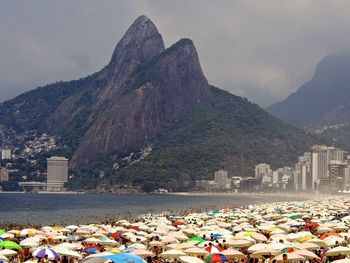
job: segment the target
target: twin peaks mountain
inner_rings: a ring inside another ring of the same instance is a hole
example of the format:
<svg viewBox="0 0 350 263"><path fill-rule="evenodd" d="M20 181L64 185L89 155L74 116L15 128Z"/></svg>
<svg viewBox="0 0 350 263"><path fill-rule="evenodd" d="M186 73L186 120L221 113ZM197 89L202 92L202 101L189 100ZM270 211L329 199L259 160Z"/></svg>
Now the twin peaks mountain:
<svg viewBox="0 0 350 263"><path fill-rule="evenodd" d="M161 36L152 21L144 16L140 16L131 26L117 45L110 61L102 70L82 79L66 82L57 82L25 93L13 99L0 104L0 124L3 130L10 129L19 134L34 130L57 136L64 147L65 153L70 160L70 168L78 176L98 177L99 172L104 171L107 184L125 184L140 185L147 191L161 186L173 189L184 189L192 187L195 180L212 178L214 170L222 168L227 169L230 175L245 176L251 175L255 164L259 162L269 162L276 166L290 164L313 143L313 138L298 129L283 123L247 100L209 85L201 68L195 46L190 39L181 39L166 50Z"/></svg>
<svg viewBox="0 0 350 263"><path fill-rule="evenodd" d="M294 93L289 96L284 100L269 107L267 111L286 122L306 129L333 139L338 143L346 147L350 147L350 56L350 52L341 52L326 56L317 66L313 78L302 86Z"/></svg>

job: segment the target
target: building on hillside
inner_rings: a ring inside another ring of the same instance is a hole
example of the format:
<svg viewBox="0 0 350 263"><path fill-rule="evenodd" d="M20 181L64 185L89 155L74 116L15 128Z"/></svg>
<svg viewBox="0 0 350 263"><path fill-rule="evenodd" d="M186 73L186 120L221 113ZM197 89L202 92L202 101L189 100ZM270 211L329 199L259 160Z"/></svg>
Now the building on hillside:
<svg viewBox="0 0 350 263"><path fill-rule="evenodd" d="M53 191L51 192L59 191L63 191L64 189L64 185L68 180L68 161L69 160L64 157L60 157L54 156L52 157L47 159L47 191Z"/></svg>

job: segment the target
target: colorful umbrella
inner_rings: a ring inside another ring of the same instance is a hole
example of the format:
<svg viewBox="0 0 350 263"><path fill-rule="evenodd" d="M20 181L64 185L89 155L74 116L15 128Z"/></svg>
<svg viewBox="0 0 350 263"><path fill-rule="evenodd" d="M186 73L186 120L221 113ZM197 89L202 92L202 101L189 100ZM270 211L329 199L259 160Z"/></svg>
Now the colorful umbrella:
<svg viewBox="0 0 350 263"><path fill-rule="evenodd" d="M295 252L300 249L296 248L297 247L286 247L280 250L282 251L280 252L285 253L290 253Z"/></svg>
<svg viewBox="0 0 350 263"><path fill-rule="evenodd" d="M21 246L16 243L12 241L3 241L1 242L0 243L0 248L4 248L17 250L21 249Z"/></svg>
<svg viewBox="0 0 350 263"><path fill-rule="evenodd" d="M321 236L320 239L323 240L328 237L333 236L339 236L339 234L334 232L328 232L330 233L326 233Z"/></svg>
<svg viewBox="0 0 350 263"><path fill-rule="evenodd" d="M224 249L218 247L212 246L208 246L210 247L206 247L205 250L209 252L210 254L214 254L219 253Z"/></svg>
<svg viewBox="0 0 350 263"><path fill-rule="evenodd" d="M101 251L101 247L97 246L88 246L84 248L83 251L83 252L91 254L95 254L100 252Z"/></svg>
<svg viewBox="0 0 350 263"><path fill-rule="evenodd" d="M33 252L33 256L34 256L39 259L44 258L46 254L47 255L49 260L54 260L59 258L59 257L58 253L54 250L50 248L46 247L48 248L39 248Z"/></svg>
<svg viewBox="0 0 350 263"><path fill-rule="evenodd" d="M192 237L194 238L190 238L185 242L190 242L198 244L199 243L205 242L205 240L199 237Z"/></svg>
<svg viewBox="0 0 350 263"><path fill-rule="evenodd" d="M214 254L210 255L204 260L209 263L218 262L227 262L229 261L228 257L224 256L226 255L220 254Z"/></svg>
<svg viewBox="0 0 350 263"><path fill-rule="evenodd" d="M109 259L115 263L123 262L134 263L145 263L147 262L140 257L136 255L127 253L120 253L122 254L117 254L106 256L103 257Z"/></svg>

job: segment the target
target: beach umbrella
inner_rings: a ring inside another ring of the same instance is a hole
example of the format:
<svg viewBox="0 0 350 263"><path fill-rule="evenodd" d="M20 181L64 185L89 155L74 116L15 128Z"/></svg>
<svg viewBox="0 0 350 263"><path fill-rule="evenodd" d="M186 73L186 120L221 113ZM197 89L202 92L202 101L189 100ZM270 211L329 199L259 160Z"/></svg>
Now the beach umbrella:
<svg viewBox="0 0 350 263"><path fill-rule="evenodd" d="M203 248L211 254L215 254L220 253L223 249L218 247L212 246L208 246L210 247Z"/></svg>
<svg viewBox="0 0 350 263"><path fill-rule="evenodd" d="M326 247L328 246L326 242L326 241L316 238L312 238L314 239L310 239L306 242L311 243L313 243L319 245L321 247Z"/></svg>
<svg viewBox="0 0 350 263"><path fill-rule="evenodd" d="M251 254L251 257L254 258L265 258L267 256L275 256L281 254L281 252L273 249L265 248L261 248L263 249L258 250Z"/></svg>
<svg viewBox="0 0 350 263"><path fill-rule="evenodd" d="M17 251L10 249L2 249L1 251L0 249L0 254L6 257L17 255Z"/></svg>
<svg viewBox="0 0 350 263"><path fill-rule="evenodd" d="M286 247L280 250L282 251L280 252L285 253L290 253L295 252L300 249L296 247Z"/></svg>
<svg viewBox="0 0 350 263"><path fill-rule="evenodd" d="M137 249L129 253L137 255L143 258L150 256L154 256L153 252L150 251L145 249Z"/></svg>
<svg viewBox="0 0 350 263"><path fill-rule="evenodd" d="M27 247L35 247L39 246L40 239L35 237L30 237L25 239L24 239L20 242L20 246Z"/></svg>
<svg viewBox="0 0 350 263"><path fill-rule="evenodd" d="M222 254L229 258L243 258L247 256L245 255L239 251L237 250L231 249L228 249L224 250L220 253Z"/></svg>
<svg viewBox="0 0 350 263"><path fill-rule="evenodd" d="M301 250L297 250L294 252L308 259L320 259L316 254L310 251L303 249L299 249Z"/></svg>
<svg viewBox="0 0 350 263"><path fill-rule="evenodd" d="M329 250L326 252L326 256L332 256L345 255L349 255L350 253L350 248L342 246L338 246L338 247L333 248Z"/></svg>
<svg viewBox="0 0 350 263"><path fill-rule="evenodd" d="M0 243L0 248L5 248L10 249L17 250L21 249L21 246L16 243L12 241L8 241L6 240L1 242Z"/></svg>
<svg viewBox="0 0 350 263"><path fill-rule="evenodd" d="M189 248L183 251L190 255L197 256L204 256L209 254L209 252L202 248L194 247L193 248Z"/></svg>
<svg viewBox="0 0 350 263"><path fill-rule="evenodd" d="M204 261L196 257L188 256L180 256L179 259L181 262L188 263L205 263Z"/></svg>
<svg viewBox="0 0 350 263"><path fill-rule="evenodd" d="M291 262L298 261L304 261L305 259L304 257L298 254L294 253L289 253L285 254L287 255L287 261ZM281 254L272 259L275 260L278 262L283 262L283 254Z"/></svg>
<svg viewBox="0 0 350 263"><path fill-rule="evenodd" d="M209 263L220 262L228 262L229 260L229 258L224 255L220 253L216 253L218 254L212 254L205 258L205 262Z"/></svg>
<svg viewBox="0 0 350 263"><path fill-rule="evenodd" d="M61 255L65 256L78 258L81 259L82 257L82 255L75 251L74 251L68 249L60 248L57 249L56 247L56 252Z"/></svg>
<svg viewBox="0 0 350 263"><path fill-rule="evenodd" d="M8 261L8 259L4 256L0 254L0 263L3 262L3 263L7 263Z"/></svg>
<svg viewBox="0 0 350 263"><path fill-rule="evenodd" d="M346 258L344 259L336 260L331 263L350 263L350 258Z"/></svg>
<svg viewBox="0 0 350 263"><path fill-rule="evenodd" d="M49 260L53 260L58 259L59 256L57 252L51 248L45 247L44 247L36 249L33 253L33 256L39 259L44 258L46 254L47 255Z"/></svg>
<svg viewBox="0 0 350 263"><path fill-rule="evenodd" d="M260 233L253 233L251 236L252 238L260 242L264 242L268 240L267 239L266 236Z"/></svg>
<svg viewBox="0 0 350 263"><path fill-rule="evenodd" d="M321 236L320 237L321 240L323 240L331 236L337 236L338 238L339 234L334 232L333 232L330 232L326 233Z"/></svg>
<svg viewBox="0 0 350 263"><path fill-rule="evenodd" d="M190 242L196 244L200 243L205 242L205 240L199 237L192 237L194 238L190 238L185 242Z"/></svg>
<svg viewBox="0 0 350 263"><path fill-rule="evenodd" d="M172 260L177 258L181 256L185 256L188 254L180 250L174 249L170 249L172 250L168 250L160 254L160 257Z"/></svg>
<svg viewBox="0 0 350 263"><path fill-rule="evenodd" d="M94 245L92 246L90 246L84 247L83 252L91 254L95 254L100 252L101 251L101 247Z"/></svg>
<svg viewBox="0 0 350 263"><path fill-rule="evenodd" d="M249 247L248 250L249 253L252 253L262 249L267 249L268 245L263 243L257 243L259 244L255 244Z"/></svg>
<svg viewBox="0 0 350 263"><path fill-rule="evenodd" d="M122 253L120 254L115 254L107 256L104 256L104 258L106 258L110 260L115 263L123 262L134 263L146 263L146 261L140 257L136 255L127 253Z"/></svg>

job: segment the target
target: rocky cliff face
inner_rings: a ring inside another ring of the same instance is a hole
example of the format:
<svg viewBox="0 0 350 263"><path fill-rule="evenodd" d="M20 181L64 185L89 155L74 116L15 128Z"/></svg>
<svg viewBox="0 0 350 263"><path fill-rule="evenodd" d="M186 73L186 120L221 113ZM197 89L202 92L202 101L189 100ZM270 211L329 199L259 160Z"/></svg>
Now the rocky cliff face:
<svg viewBox="0 0 350 263"><path fill-rule="evenodd" d="M79 123L81 127L80 141L71 161L72 169L78 169L102 157L119 151L155 136L165 122L175 120L188 106L203 101L209 101L212 95L207 81L202 71L196 50L191 40L183 39L165 50L162 38L152 21L142 15L132 25L117 45L114 51L110 62L105 68L92 76L93 85L66 99L57 109L49 120L49 128L58 133Z"/></svg>

